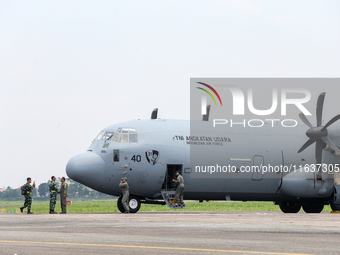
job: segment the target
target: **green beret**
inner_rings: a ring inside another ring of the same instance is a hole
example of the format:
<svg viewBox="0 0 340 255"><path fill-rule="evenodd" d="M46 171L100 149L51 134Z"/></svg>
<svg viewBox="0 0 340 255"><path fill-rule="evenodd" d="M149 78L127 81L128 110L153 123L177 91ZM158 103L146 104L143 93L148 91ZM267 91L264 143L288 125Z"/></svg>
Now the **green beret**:
<svg viewBox="0 0 340 255"><path fill-rule="evenodd" d="M128 180L126 179L128 178L125 177L121 178L121 180Z"/></svg>

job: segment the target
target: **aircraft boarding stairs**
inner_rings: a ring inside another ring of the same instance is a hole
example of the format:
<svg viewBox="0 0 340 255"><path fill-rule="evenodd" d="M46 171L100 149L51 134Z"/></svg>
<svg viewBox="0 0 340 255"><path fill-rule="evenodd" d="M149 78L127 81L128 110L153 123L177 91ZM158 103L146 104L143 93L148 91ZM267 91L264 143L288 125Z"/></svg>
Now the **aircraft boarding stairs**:
<svg viewBox="0 0 340 255"><path fill-rule="evenodd" d="M170 208L175 209L182 209L186 208L185 205L186 204L179 204L175 202L175 191L171 190L161 190L161 193L163 198L165 202Z"/></svg>

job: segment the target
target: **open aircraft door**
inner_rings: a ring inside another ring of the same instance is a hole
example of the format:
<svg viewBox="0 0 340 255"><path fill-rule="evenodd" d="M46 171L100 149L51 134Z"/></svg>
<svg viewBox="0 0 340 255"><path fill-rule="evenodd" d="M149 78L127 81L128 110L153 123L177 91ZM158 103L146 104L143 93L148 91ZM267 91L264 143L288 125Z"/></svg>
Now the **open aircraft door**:
<svg viewBox="0 0 340 255"><path fill-rule="evenodd" d="M163 198L165 202L170 208L175 209L185 208L185 204L178 204L174 202L175 194L176 187L174 181L173 183L173 179L176 179L176 171L179 171L181 175L182 173L183 175L183 165L181 164L167 164L166 166L166 170L165 179L162 188L161 193Z"/></svg>

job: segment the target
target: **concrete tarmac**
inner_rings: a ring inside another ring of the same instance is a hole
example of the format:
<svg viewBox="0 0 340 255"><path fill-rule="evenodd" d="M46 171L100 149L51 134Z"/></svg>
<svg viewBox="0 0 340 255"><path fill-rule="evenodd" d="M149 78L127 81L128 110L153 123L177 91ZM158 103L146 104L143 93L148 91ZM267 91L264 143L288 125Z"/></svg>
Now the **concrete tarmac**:
<svg viewBox="0 0 340 255"><path fill-rule="evenodd" d="M141 212L134 214L73 214L59 215L39 214L35 215L17 214L0 214L0 254L20 255L25 254L118 254L277 254L339 254L340 248L340 214L323 213L319 214L307 214L303 212L296 214L284 214L279 212L186 212Z"/></svg>

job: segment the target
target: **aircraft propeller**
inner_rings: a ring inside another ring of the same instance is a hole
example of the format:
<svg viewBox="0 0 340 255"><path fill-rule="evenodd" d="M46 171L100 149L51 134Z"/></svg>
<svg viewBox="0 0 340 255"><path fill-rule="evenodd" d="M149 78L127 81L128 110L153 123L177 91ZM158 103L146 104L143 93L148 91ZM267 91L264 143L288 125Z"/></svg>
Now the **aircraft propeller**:
<svg viewBox="0 0 340 255"><path fill-rule="evenodd" d="M317 126L313 127L304 114L300 111L299 117L306 125L311 128L305 133L310 139L299 149L298 154L304 150L315 142L316 142L315 153L316 164L322 164L322 151L326 144L333 150L340 154L340 150L337 147L328 136L327 128L335 122L340 119L340 114L332 118L327 124L323 126L321 125L322 121L322 116L325 93L321 93L318 98L316 110Z"/></svg>

